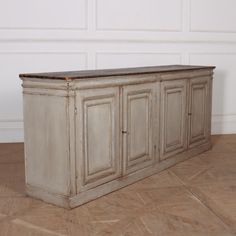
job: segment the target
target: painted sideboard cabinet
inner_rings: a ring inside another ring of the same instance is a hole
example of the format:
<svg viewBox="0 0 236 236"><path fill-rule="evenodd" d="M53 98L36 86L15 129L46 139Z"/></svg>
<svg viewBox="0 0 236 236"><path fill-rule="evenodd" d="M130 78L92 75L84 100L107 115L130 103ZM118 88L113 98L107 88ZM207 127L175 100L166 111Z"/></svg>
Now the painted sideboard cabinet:
<svg viewBox="0 0 236 236"><path fill-rule="evenodd" d="M211 147L210 137L211 131L211 108L213 67L173 65L167 66L87 71L28 74L21 74L23 90L25 145L26 190L28 195L67 208L73 208L94 199L135 182L169 167L177 163L207 150Z"/></svg>

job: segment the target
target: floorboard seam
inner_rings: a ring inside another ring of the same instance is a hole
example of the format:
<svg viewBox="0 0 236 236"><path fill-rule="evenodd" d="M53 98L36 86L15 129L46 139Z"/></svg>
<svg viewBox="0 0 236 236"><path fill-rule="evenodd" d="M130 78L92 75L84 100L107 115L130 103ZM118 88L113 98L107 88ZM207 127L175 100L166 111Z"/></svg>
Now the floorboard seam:
<svg viewBox="0 0 236 236"><path fill-rule="evenodd" d="M0 220L0 224L4 222L8 222L7 221L9 222L15 220L19 217L21 217L28 213L33 211L34 210L38 208L38 206L32 206L26 209L24 209L18 212L14 213L11 215L7 215L3 218Z"/></svg>
<svg viewBox="0 0 236 236"><path fill-rule="evenodd" d="M178 177L175 173L170 170L167 171L174 176L181 184L182 182L183 187L192 195L206 208L214 215L220 220L225 227L232 235L236 235L235 232L233 232L230 226L226 223L224 221L214 210L203 202L201 198L199 198L199 196L193 192L189 186Z"/></svg>

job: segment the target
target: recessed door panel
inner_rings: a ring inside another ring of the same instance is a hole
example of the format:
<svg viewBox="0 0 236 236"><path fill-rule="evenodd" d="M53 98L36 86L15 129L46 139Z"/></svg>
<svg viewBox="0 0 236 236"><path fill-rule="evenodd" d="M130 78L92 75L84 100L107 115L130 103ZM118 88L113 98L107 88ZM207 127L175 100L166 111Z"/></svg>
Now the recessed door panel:
<svg viewBox="0 0 236 236"><path fill-rule="evenodd" d="M124 166L123 170L125 174L130 173L136 170L144 168L152 163L154 159L154 155L153 150L154 149L153 132L155 132L154 127L154 114L155 106L154 108L155 98L154 92L156 89L156 84L151 84L137 85L129 86L125 86L123 90L123 148Z"/></svg>
<svg viewBox="0 0 236 236"><path fill-rule="evenodd" d="M87 171L87 178L100 172L108 170L112 167L112 155L110 146L112 145L112 112L111 107L110 100L102 99L100 103L95 101L91 102L91 101L84 104L86 109L85 114L85 132L86 134L85 141L87 161L85 164ZM103 157L101 162L101 158L97 157Z"/></svg>
<svg viewBox="0 0 236 236"><path fill-rule="evenodd" d="M166 81L161 83L161 127L161 135L160 139L161 143L161 159L165 159L168 157L181 152L185 150L187 142L186 141L186 120L187 96L186 98L187 90L187 80L175 80L173 81Z"/></svg>
<svg viewBox="0 0 236 236"><path fill-rule="evenodd" d="M119 136L119 88L110 88L108 89L103 89L83 90L78 93L78 109L77 113L78 129L78 136L80 137L77 144L78 150L78 163L77 167L78 177L78 186L80 190L94 187L111 180L117 177L120 173Z"/></svg>
<svg viewBox="0 0 236 236"><path fill-rule="evenodd" d="M208 141L209 139L210 134L209 130L210 122L211 116L210 118L210 113L209 109L210 105L210 90L209 88L210 78L206 77L204 78L199 78L191 79L190 82L190 91L189 114L190 114L189 121L189 134L188 143L190 147L195 147L193 146L199 145Z"/></svg>

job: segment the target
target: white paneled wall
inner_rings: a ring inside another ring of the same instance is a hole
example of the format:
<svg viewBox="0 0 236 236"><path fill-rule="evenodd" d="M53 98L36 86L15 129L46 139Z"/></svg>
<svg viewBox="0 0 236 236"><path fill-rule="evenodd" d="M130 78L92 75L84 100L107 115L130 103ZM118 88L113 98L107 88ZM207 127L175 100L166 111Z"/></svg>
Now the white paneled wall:
<svg viewBox="0 0 236 236"><path fill-rule="evenodd" d="M181 64L181 54L156 53L131 53L127 52L125 53L121 53L115 52L117 53L97 53L96 56L96 66L98 69L105 68L112 68L116 67L120 68L125 67L146 66L155 66L158 61L158 65L175 64Z"/></svg>
<svg viewBox="0 0 236 236"><path fill-rule="evenodd" d="M190 23L191 31L202 32L217 32L236 33L236 27L235 0L224 0L226 1L220 0L190 0L191 4L191 8Z"/></svg>
<svg viewBox="0 0 236 236"><path fill-rule="evenodd" d="M50 30L57 29L78 29L76 30L86 29L87 23L87 4L86 0L69 0L65 1L51 0L50 1L46 0L35 1L29 0L23 0L19 1L15 0L9 0L5 1L0 1L0 28L5 29L29 29L33 30L38 29L46 29Z"/></svg>
<svg viewBox="0 0 236 236"><path fill-rule="evenodd" d="M181 31L182 25L182 0L148 0L148 2L143 0L96 0L96 30L117 30L122 31L126 30L131 31L139 30L146 31Z"/></svg>
<svg viewBox="0 0 236 236"><path fill-rule="evenodd" d="M236 133L236 16L235 12L236 6L236 0L107 0L43 0L39 1L25 0L9 0L0 2L0 77L1 81L0 92L0 142L6 142L23 141L23 128L21 82L18 77L18 73L88 69L142 66L172 64L185 64L216 65L213 95L213 133Z"/></svg>

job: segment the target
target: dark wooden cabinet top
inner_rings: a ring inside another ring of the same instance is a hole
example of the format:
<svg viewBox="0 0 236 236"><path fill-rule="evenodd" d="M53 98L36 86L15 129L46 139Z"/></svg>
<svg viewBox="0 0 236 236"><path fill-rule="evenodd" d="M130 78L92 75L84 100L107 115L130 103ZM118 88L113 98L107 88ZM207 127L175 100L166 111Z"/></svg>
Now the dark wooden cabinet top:
<svg viewBox="0 0 236 236"><path fill-rule="evenodd" d="M216 67L212 66L201 66L179 65L169 65L167 66L157 66L147 67L125 68L114 69L92 70L71 71L59 72L55 72L39 73L35 73L19 74L20 78L28 78L49 79L71 80L78 79L94 78L99 77L115 76L130 75L147 74L156 73L161 73L174 72L192 70L210 69L214 69Z"/></svg>

